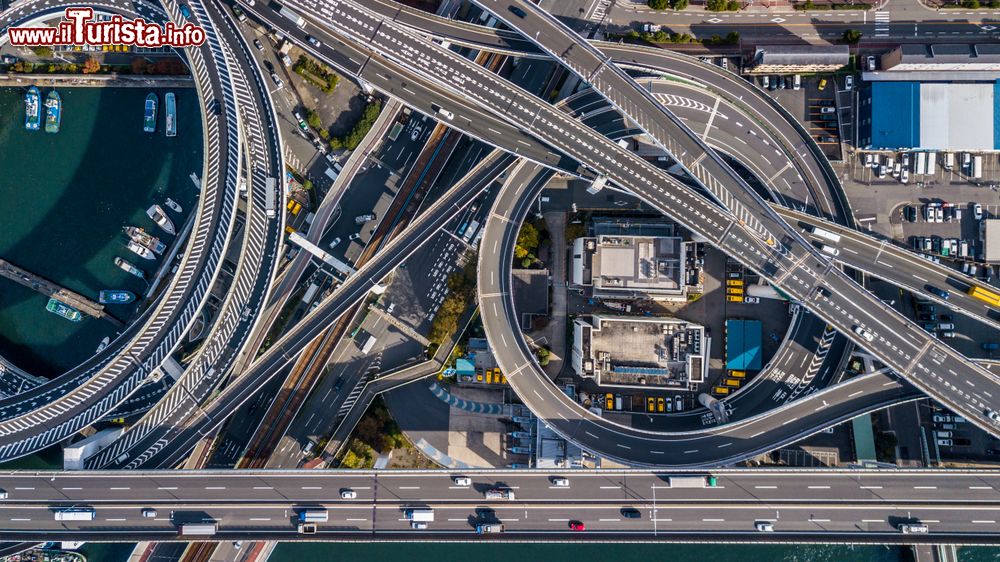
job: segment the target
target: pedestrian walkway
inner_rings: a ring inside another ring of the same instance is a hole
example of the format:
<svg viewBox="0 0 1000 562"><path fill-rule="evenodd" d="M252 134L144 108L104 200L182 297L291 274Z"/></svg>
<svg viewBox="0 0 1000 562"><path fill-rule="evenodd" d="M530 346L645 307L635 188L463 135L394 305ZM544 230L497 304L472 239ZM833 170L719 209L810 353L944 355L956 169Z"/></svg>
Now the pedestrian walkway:
<svg viewBox="0 0 1000 562"><path fill-rule="evenodd" d="M874 16L875 22L875 37L885 37L889 36L890 16L890 12L886 11L877 11Z"/></svg>
<svg viewBox="0 0 1000 562"><path fill-rule="evenodd" d="M454 396L446 389L434 381L429 387L432 394L450 406L470 412L479 414L498 415L502 415L505 411L505 405L494 403L486 403L467 400Z"/></svg>
<svg viewBox="0 0 1000 562"><path fill-rule="evenodd" d="M448 455L443 453L422 438L413 445L426 456L438 464L446 468L457 469L491 468L487 466L474 466L455 459Z"/></svg>

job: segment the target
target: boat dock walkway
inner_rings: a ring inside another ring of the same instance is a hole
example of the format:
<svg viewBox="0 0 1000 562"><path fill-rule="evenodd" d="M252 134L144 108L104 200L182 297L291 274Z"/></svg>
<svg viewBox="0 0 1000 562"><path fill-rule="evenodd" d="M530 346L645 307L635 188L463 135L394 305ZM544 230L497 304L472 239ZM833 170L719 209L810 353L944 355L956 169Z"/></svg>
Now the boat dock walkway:
<svg viewBox="0 0 1000 562"><path fill-rule="evenodd" d="M49 297L54 298L78 310L82 313L93 317L107 320L116 326L123 327L123 323L106 312L103 305L10 263L5 260L0 259L0 275Z"/></svg>

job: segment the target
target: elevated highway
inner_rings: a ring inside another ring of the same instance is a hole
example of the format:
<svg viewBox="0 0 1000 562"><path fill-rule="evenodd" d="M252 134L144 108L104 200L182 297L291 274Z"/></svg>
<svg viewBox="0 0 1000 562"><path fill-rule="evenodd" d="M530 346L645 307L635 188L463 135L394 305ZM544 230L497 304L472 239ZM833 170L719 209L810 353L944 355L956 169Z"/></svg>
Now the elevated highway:
<svg viewBox="0 0 1000 562"><path fill-rule="evenodd" d="M999 381L867 293L785 223L737 183L735 194L713 183L729 181L725 165L719 168L720 177L702 166L703 179L726 207L737 209L736 217L701 193L680 184L642 160L549 107L526 92L469 64L456 54L419 37L350 1L327 1L318 6L316 14L300 5L299 9L326 19L331 29L344 38L350 38L410 70L433 76L457 95L470 99L579 161L619 186L626 188L754 270L858 343L867 343L877 357L923 391L985 429L997 431L986 414L1000 407L992 397L1000 393ZM609 443L588 442L584 447L604 453L614 450ZM525 365L500 363L507 373L517 373ZM972 393L956 384L967 381L986 394ZM604 58L590 73L607 69ZM641 97L631 102L620 99L616 105L638 103L645 98ZM580 411L565 411L564 415L578 416ZM530 397L523 397L532 407L537 406ZM595 83L599 88L614 82ZM618 94L629 96L631 89ZM501 143L495 135L491 142Z"/></svg>
<svg viewBox="0 0 1000 562"><path fill-rule="evenodd" d="M158 302L152 306L101 355L95 357L60 377L13 397L0 401L0 459L10 459L25 455L60 441L100 418L134 391L171 351L199 311L216 276L228 242L234 214L240 161L240 147L235 103L225 56L214 56L207 42L201 49L188 49L187 54L200 98L219 100L221 114L209 113L203 116L204 159L201 196L193 229L177 272ZM0 15L0 24L4 27L33 20L62 10L66 4L30 2L16 5ZM96 7L120 10L120 6L109 4ZM123 8L125 15L135 15L129 8Z"/></svg>
<svg viewBox="0 0 1000 562"><path fill-rule="evenodd" d="M0 506L0 525L5 536L26 540L187 541L196 537L178 535L179 524L212 521L218 526L215 536L197 536L197 540L277 539L282 540L543 540L720 542L730 541L994 544L1000 540L1000 474L994 471L810 470L715 470L716 486L679 488L671 485L678 473L631 471L469 471L470 485L455 484L453 471L273 471L29 472L0 474L0 484L10 495ZM329 521L318 523L316 535L298 535L295 520L303 508L327 509ZM403 512L410 508L433 509L435 519L423 530L412 529ZM93 521L55 521L54 511L72 507L94 509ZM501 535L475 536L476 522L503 523L506 531ZM921 535L902 535L897 529L898 524L920 521L931 531ZM514 500L486 500L485 491L498 488L512 491ZM755 530L756 522L771 522L775 531L766 534ZM569 521L583 522L585 531L570 531ZM554 477L567 478L568 487L554 485ZM342 499L342 490L354 490L356 498ZM141 511L154 508L154 517L143 517ZM687 473L704 479L708 473Z"/></svg>

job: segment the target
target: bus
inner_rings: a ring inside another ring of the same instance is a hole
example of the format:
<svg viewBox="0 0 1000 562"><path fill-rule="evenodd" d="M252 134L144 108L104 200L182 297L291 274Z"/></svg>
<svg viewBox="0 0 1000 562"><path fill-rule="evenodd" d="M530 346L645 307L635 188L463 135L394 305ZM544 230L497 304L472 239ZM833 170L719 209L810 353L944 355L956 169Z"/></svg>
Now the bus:
<svg viewBox="0 0 1000 562"><path fill-rule="evenodd" d="M968 295L994 307L1000 308L1000 294L990 290L977 286L972 286L968 291Z"/></svg>
<svg viewBox="0 0 1000 562"><path fill-rule="evenodd" d="M95 519L95 510L91 508L69 508L56 510L54 514L54 520L59 521L90 521Z"/></svg>
<svg viewBox="0 0 1000 562"><path fill-rule="evenodd" d="M276 180L273 178L266 178L265 201L265 206L266 216L273 219L276 215Z"/></svg>
<svg viewBox="0 0 1000 562"><path fill-rule="evenodd" d="M827 240L835 244L840 242L841 237L840 235L830 231L828 231L818 227L813 227L812 230L813 235Z"/></svg>

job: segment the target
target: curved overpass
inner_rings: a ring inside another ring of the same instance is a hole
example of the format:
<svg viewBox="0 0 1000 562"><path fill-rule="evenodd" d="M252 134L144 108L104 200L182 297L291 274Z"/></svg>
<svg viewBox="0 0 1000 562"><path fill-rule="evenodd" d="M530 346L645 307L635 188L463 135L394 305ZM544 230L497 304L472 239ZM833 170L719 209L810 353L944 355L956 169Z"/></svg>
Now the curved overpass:
<svg viewBox="0 0 1000 562"><path fill-rule="evenodd" d="M187 55L192 68L198 93L202 100L210 96L221 101L226 111L221 115L203 114L204 159L201 196L194 225L179 268L163 295L112 347L113 358L95 357L73 370L24 394L0 402L0 458L6 460L25 455L60 441L95 421L133 392L173 349L201 307L216 276L227 244L234 214L240 156L234 99L225 58L214 56L207 44L199 49L188 49ZM39 14L52 13L77 3L69 2L57 5L34 3L16 5L0 15L0 22L5 26L36 18ZM108 5L108 9L119 10L118 6ZM176 21L180 15L173 6Z"/></svg>

